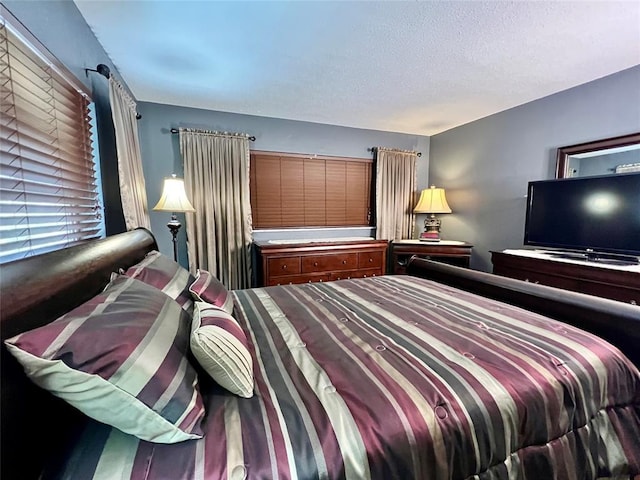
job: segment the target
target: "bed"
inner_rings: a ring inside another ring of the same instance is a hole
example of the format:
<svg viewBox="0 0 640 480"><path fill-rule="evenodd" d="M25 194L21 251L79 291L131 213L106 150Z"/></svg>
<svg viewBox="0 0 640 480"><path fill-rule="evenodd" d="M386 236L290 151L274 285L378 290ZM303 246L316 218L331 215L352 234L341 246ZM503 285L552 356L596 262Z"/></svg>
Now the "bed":
<svg viewBox="0 0 640 480"><path fill-rule="evenodd" d="M193 365L196 396L178 422L192 438L144 439L124 431L94 419L33 383L6 343L2 348L2 479L61 478L183 479L257 478L488 479L516 478L539 479L640 479L640 307L513 280L412 257L406 275L229 291L223 308L239 325L250 356L253 379L250 392L231 393L199 366L194 351L182 351L181 367ZM108 296L116 283L125 292L133 280L124 277L158 249L149 231L138 230L1 266L1 336L13 344L64 315ZM179 319L178 330L193 329L193 317L208 312L206 304L185 299L166 314ZM167 312L164 296L144 287L132 299L139 304L161 297L159 310ZM116 331L96 333L96 345Z"/></svg>

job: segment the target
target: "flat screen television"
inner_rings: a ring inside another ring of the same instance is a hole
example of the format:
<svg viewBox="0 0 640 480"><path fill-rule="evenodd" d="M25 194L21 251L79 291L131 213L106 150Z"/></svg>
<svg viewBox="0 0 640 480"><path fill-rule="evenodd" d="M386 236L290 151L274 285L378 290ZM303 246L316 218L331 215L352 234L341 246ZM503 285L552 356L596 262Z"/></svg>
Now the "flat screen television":
<svg viewBox="0 0 640 480"><path fill-rule="evenodd" d="M640 251L640 173L623 174L536 181L529 182L528 190L524 242L527 245L576 252L588 259L596 260L603 258L637 261ZM573 258L569 252L568 258Z"/></svg>

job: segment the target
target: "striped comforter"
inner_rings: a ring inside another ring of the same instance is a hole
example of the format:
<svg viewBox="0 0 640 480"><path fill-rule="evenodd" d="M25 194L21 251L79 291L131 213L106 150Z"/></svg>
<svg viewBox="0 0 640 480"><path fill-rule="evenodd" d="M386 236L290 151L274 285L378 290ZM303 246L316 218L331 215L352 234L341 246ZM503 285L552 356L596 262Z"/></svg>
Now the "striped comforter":
<svg viewBox="0 0 640 480"><path fill-rule="evenodd" d="M200 479L451 479L587 479L603 477L628 478L640 473L640 373L619 351L606 342L580 330L517 308L425 280L406 276L388 276L374 278L235 291L235 315L247 333L254 359L255 395L249 400L226 393L214 385L204 385L207 408L203 439L168 445L150 444L104 426L92 425L70 458L64 476L69 478Z"/></svg>

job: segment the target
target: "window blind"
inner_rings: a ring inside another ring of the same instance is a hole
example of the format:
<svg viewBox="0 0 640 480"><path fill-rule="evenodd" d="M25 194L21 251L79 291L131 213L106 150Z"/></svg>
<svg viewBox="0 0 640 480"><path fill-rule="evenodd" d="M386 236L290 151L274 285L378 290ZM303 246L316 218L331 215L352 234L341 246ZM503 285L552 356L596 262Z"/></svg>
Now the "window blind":
<svg viewBox="0 0 640 480"><path fill-rule="evenodd" d="M0 18L0 263L73 245L103 235L103 228L91 137L90 99L67 80L58 69L4 18Z"/></svg>
<svg viewBox="0 0 640 480"><path fill-rule="evenodd" d="M250 183L253 227L257 229L264 228L299 227L327 227L370 226L371 217L371 204L372 160L335 157L303 156L292 154L278 154L270 152L252 152L250 159Z"/></svg>

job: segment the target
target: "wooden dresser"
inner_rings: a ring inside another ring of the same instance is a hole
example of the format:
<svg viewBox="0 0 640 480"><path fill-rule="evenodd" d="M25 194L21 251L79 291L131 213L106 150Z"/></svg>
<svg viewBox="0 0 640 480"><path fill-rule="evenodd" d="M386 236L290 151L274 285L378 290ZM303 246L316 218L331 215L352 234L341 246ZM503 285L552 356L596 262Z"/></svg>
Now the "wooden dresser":
<svg viewBox="0 0 640 480"><path fill-rule="evenodd" d="M590 264L586 262L574 262L562 261L553 258L537 257L506 252L498 252L492 251L493 273L504 276L578 292L608 298L633 304L640 305L640 267L621 268L609 267L599 264Z"/></svg>
<svg viewBox="0 0 640 480"><path fill-rule="evenodd" d="M361 241L297 243L297 244L260 242L255 243L258 253L258 278L259 286L267 286L316 282L384 275L386 268L386 259L388 244L387 240L365 240Z"/></svg>

